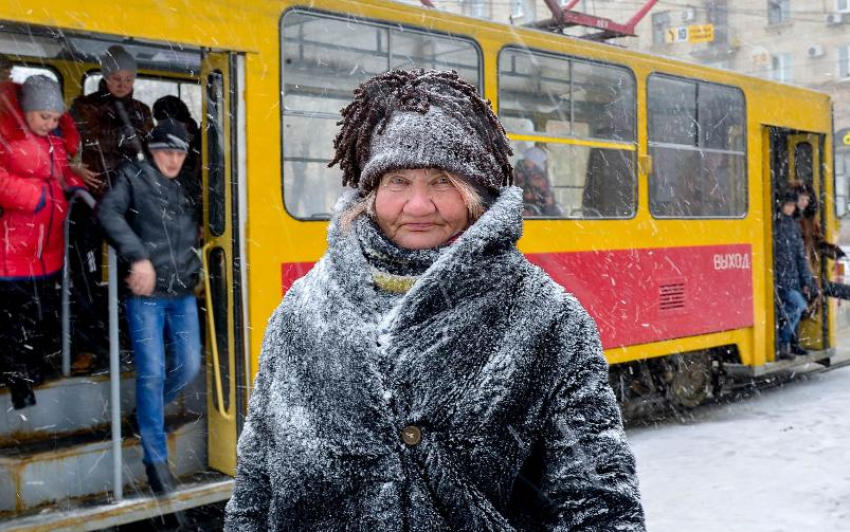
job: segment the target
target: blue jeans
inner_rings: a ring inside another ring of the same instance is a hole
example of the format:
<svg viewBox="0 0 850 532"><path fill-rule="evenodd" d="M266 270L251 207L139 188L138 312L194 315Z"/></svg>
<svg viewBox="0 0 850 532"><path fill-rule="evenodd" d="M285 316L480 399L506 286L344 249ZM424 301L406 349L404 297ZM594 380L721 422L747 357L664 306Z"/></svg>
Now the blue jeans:
<svg viewBox="0 0 850 532"><path fill-rule="evenodd" d="M781 345L790 344L791 340L796 334L797 327L799 323L803 313L807 308L807 302L801 293L796 290L784 290L780 289L778 291L781 302L781 310L783 313L784 323L779 332L779 341Z"/></svg>
<svg viewBox="0 0 850 532"><path fill-rule="evenodd" d="M137 417L146 464L166 463L168 458L168 453L164 422L164 407L174 400L182 389L186 387L199 373L201 360L200 327L196 300L194 296L178 297L131 297L126 300L126 313L136 366L136 389ZM167 362L165 336L168 335L168 345L171 356Z"/></svg>

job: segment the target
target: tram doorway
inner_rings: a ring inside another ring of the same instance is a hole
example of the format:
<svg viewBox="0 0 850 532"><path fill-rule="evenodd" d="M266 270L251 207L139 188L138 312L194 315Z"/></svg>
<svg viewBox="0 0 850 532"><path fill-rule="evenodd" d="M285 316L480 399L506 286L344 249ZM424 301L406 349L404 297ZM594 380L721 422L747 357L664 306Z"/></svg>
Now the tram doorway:
<svg viewBox="0 0 850 532"><path fill-rule="evenodd" d="M770 200L764 211L771 213L771 219L775 219L780 194L791 182L802 182L815 192L811 200L819 206L814 218L821 227L825 227L826 221L825 215L826 211L823 200L826 196L825 189L824 147L825 135L778 128L766 128L769 139L769 154L771 192ZM821 351L829 348L829 305L825 297L813 301L800 323L798 333L800 344L805 349ZM820 255L818 261L812 261L813 273L822 287L828 279L831 263L826 257ZM777 332L781 314L777 310L775 320Z"/></svg>

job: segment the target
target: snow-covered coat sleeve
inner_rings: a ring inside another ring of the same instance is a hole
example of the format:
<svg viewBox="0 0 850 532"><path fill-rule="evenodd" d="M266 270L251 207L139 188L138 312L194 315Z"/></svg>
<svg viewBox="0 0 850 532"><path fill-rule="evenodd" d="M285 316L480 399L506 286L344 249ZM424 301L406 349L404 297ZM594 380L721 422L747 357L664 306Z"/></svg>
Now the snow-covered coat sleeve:
<svg viewBox="0 0 850 532"><path fill-rule="evenodd" d="M275 345L282 326L283 314L280 307L269 321L266 337L261 352L259 367L252 389L247 418L238 442L237 453L237 469L232 496L226 508L225 532L248 532L269 530L269 507L272 496L268 473L266 465L271 439L267 423L270 389L270 384L274 376Z"/></svg>
<svg viewBox="0 0 850 532"><path fill-rule="evenodd" d="M560 351L558 359L562 361L564 370L547 401L542 436L542 471L540 482L546 529L561 532L602 531L641 532L645 531L644 516L639 496L634 457L626 440L619 409L608 380L608 365L603 355L597 327L587 313L578 306L569 305L567 311L554 327L549 346Z"/></svg>

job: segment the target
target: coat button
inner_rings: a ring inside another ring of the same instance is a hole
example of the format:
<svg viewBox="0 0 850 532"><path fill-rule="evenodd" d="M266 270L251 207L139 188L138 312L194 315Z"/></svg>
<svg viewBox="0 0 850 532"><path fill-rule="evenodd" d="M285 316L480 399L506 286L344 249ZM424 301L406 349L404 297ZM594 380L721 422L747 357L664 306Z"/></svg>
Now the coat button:
<svg viewBox="0 0 850 532"><path fill-rule="evenodd" d="M413 425L409 425L404 428L401 433L402 439L404 443L410 446L415 446L419 444L421 440L422 436L421 430L417 427Z"/></svg>

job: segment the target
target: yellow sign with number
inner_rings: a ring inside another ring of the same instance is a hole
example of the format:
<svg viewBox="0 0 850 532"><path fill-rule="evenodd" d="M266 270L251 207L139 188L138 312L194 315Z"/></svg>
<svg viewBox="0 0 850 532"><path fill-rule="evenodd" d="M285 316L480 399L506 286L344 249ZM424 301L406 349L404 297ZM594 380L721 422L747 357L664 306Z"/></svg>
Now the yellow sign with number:
<svg viewBox="0 0 850 532"><path fill-rule="evenodd" d="M682 42L697 43L711 42L714 41L714 24L706 24L704 25L694 25L669 28L665 31L665 43L678 43Z"/></svg>
<svg viewBox="0 0 850 532"><path fill-rule="evenodd" d="M714 24L706 24L704 25L692 25L688 27L688 42L693 43L701 43L714 41Z"/></svg>

